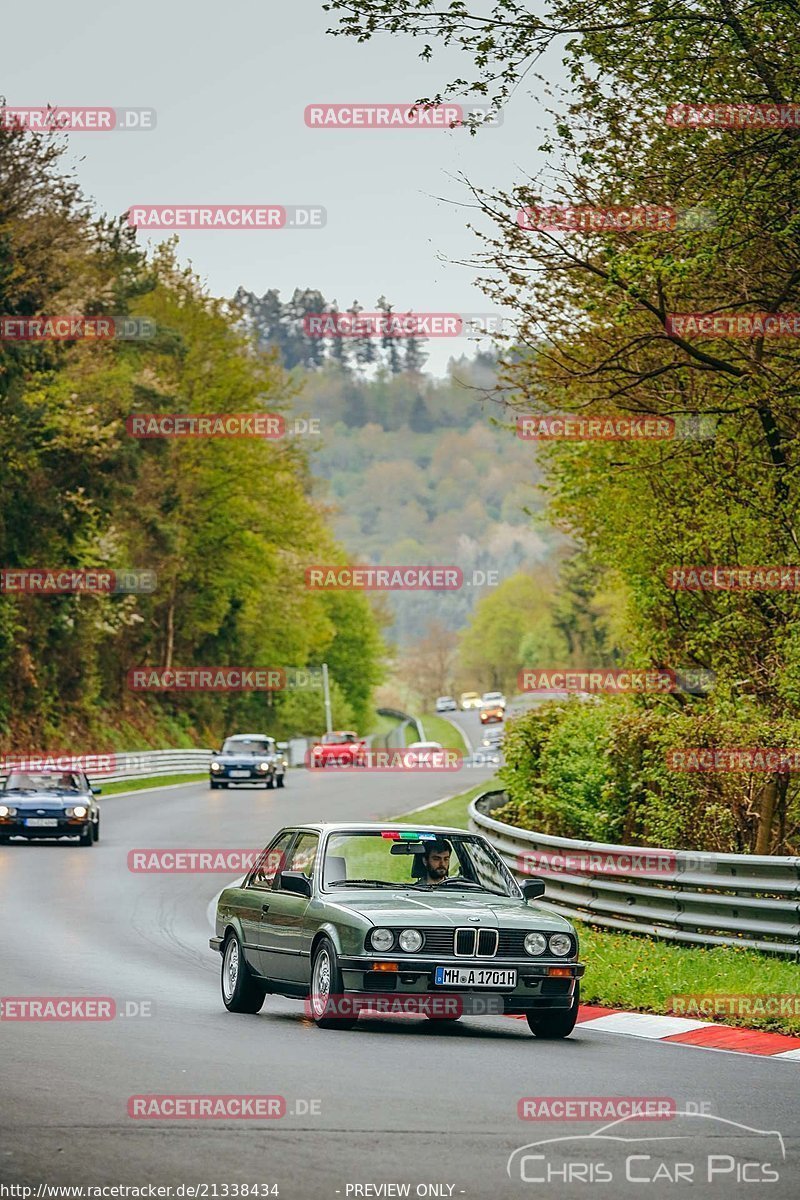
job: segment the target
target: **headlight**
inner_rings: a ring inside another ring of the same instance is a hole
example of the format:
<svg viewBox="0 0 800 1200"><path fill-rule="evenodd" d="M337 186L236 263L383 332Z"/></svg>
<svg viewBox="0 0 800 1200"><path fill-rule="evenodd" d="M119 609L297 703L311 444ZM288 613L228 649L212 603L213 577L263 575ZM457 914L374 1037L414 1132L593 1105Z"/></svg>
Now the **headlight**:
<svg viewBox="0 0 800 1200"><path fill-rule="evenodd" d="M550 936L549 941L550 952L557 956L562 957L571 953L572 949L572 940L568 934L561 933Z"/></svg>
<svg viewBox="0 0 800 1200"><path fill-rule="evenodd" d="M423 937L421 933L414 929L408 929L402 931L399 937L399 944L401 949L410 953L415 953L420 950L423 944Z"/></svg>
<svg viewBox="0 0 800 1200"><path fill-rule="evenodd" d="M370 943L373 949L382 953L387 951L394 945L394 936L391 930L384 928L376 928L371 931L370 938Z"/></svg>
<svg viewBox="0 0 800 1200"><path fill-rule="evenodd" d="M210 765L211 771L219 771L222 769L220 764L214 760Z"/></svg>
<svg viewBox="0 0 800 1200"><path fill-rule="evenodd" d="M87 815L88 811L87 807L83 805L76 805L68 808L65 811L67 816L79 818L83 818Z"/></svg>
<svg viewBox="0 0 800 1200"><path fill-rule="evenodd" d="M526 952L531 955L539 955L544 953L547 947L547 940L543 934L536 932L531 932L526 935L524 941L524 947Z"/></svg>
<svg viewBox="0 0 800 1200"><path fill-rule="evenodd" d="M0 817L15 816L17 811L16 808L11 807L4 804L0 805Z"/></svg>
<svg viewBox="0 0 800 1200"><path fill-rule="evenodd" d="M262 771L268 771L270 764L267 762L262 762L258 764L258 769Z"/></svg>

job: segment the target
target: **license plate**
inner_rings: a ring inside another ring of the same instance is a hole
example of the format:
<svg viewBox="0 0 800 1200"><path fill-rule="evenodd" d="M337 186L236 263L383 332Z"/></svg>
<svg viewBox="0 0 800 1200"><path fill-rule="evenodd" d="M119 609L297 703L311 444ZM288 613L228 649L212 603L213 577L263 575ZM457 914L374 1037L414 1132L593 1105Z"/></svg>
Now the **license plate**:
<svg viewBox="0 0 800 1200"><path fill-rule="evenodd" d="M58 827L58 820L54 818L27 818L24 824L28 827Z"/></svg>
<svg viewBox="0 0 800 1200"><path fill-rule="evenodd" d="M517 982L517 970L479 967L470 968L437 966L435 970L435 983L438 985L468 987L515 987Z"/></svg>
<svg viewBox="0 0 800 1200"><path fill-rule="evenodd" d="M249 778L251 774L249 770L231 770L229 773L230 777L235 778Z"/></svg>

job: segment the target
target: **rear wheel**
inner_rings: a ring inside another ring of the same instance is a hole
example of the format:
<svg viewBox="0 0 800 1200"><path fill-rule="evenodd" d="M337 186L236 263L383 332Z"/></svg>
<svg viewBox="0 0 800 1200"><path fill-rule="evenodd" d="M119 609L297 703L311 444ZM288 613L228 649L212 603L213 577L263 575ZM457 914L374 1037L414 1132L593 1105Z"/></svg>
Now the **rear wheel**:
<svg viewBox="0 0 800 1200"><path fill-rule="evenodd" d="M318 944L313 954L311 976L310 1002L313 1019L320 1028L346 1030L352 1028L358 1018L351 1016L343 1017L334 1015L337 1005L341 1002L343 988L342 977L335 949L329 939L323 938Z"/></svg>
<svg viewBox="0 0 800 1200"><path fill-rule="evenodd" d="M576 983L575 992L572 1005L567 1009L538 1012L530 1012L526 1014L528 1023L532 1032L536 1037L544 1039L560 1039L569 1036L573 1030L576 1023L580 1000L580 984Z"/></svg>
<svg viewBox="0 0 800 1200"><path fill-rule="evenodd" d="M231 1012L253 1014L258 1013L262 1006L266 993L266 988L253 977L245 961L239 938L233 933L229 933L222 952L221 984L222 998L227 1009Z"/></svg>

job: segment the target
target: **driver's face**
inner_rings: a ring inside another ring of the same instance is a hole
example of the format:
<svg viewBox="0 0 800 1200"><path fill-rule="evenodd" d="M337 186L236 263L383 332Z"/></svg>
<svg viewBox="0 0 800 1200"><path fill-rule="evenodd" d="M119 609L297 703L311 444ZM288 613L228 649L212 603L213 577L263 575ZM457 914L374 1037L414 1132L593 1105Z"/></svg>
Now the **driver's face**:
<svg viewBox="0 0 800 1200"><path fill-rule="evenodd" d="M440 881L448 876L449 871L450 857L450 850L439 852L431 852L427 857L427 869L429 877L436 881Z"/></svg>

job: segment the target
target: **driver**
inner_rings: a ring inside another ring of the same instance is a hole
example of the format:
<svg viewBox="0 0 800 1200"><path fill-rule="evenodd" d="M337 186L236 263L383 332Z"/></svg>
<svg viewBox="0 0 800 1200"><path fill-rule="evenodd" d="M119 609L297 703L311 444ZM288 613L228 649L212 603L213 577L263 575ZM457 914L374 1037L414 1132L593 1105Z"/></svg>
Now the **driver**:
<svg viewBox="0 0 800 1200"><path fill-rule="evenodd" d="M422 884L439 885L448 877L452 847L450 842L443 838L425 842L425 850L422 856L422 864L423 870L418 882Z"/></svg>

